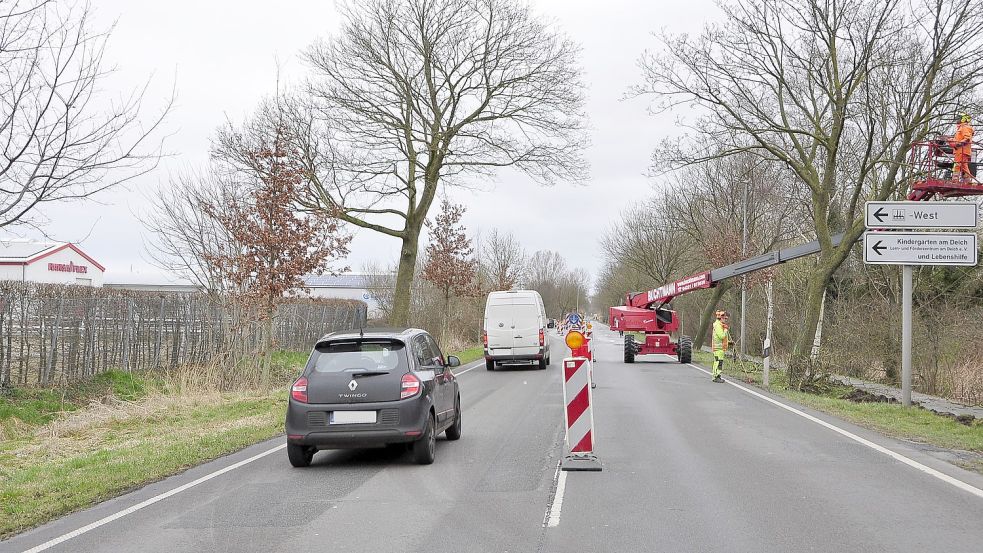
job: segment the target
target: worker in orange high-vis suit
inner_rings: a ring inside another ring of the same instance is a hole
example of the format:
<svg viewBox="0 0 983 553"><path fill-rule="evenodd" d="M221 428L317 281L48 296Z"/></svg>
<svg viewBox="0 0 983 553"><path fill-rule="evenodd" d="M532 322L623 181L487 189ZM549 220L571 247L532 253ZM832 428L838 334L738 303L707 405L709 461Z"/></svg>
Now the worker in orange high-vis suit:
<svg viewBox="0 0 983 553"><path fill-rule="evenodd" d="M974 130L971 124L971 117L967 114L961 114L956 132L951 143L954 155L954 170L956 174L956 178L961 181L969 181L973 179L969 165L972 155L972 145Z"/></svg>
<svg viewBox="0 0 983 553"><path fill-rule="evenodd" d="M716 319L713 324L711 339L711 345L714 358L712 369L713 382L724 382L721 376L725 353L730 342L730 336L728 324L729 318L727 311L719 310L715 312Z"/></svg>

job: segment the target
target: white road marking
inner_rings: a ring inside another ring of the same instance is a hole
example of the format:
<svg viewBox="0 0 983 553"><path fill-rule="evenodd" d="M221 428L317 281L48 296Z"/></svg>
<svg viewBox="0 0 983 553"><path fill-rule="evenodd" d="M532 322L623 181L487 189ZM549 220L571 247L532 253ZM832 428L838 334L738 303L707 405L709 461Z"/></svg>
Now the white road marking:
<svg viewBox="0 0 983 553"><path fill-rule="evenodd" d="M155 496L144 501L68 533L50 540L25 551L24 553L37 553L43 551L128 515L212 479L281 450L287 447L285 443L266 451L218 470L188 483ZM481 366L479 361L474 366L454 374L458 376Z"/></svg>
<svg viewBox="0 0 983 553"><path fill-rule="evenodd" d="M57 537L25 551L24 553L35 553L43 551L109 523L189 489L214 478L286 448L286 442L273 448L213 472L188 483L158 495L61 536Z"/></svg>
<svg viewBox="0 0 983 553"><path fill-rule="evenodd" d="M565 483L567 472L560 470L560 466L558 462L556 473L554 477L555 487L555 492L551 503L547 510L546 517L544 521L544 527L555 527L559 524L565 488Z"/></svg>
<svg viewBox="0 0 983 553"><path fill-rule="evenodd" d="M472 367L466 369L452 374L456 377L468 372L477 368L482 365L479 362Z"/></svg>
<svg viewBox="0 0 983 553"><path fill-rule="evenodd" d="M726 378L725 382L749 394L757 397L822 426L894 459L978 497L983 498L983 490L916 461L905 456L868 440L830 423L736 383ZM709 375L711 372L691 363L688 365Z"/></svg>

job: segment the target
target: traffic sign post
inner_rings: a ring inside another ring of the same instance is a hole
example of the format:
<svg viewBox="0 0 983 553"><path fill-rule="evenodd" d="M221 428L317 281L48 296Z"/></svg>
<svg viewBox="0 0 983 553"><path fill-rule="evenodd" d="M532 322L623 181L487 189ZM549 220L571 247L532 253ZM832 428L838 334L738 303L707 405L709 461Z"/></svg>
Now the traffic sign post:
<svg viewBox="0 0 983 553"><path fill-rule="evenodd" d="M951 203L936 202L865 202L865 222L867 228L893 229L900 228L908 229L923 228L929 229L940 228L975 228L978 223L978 208L976 203L955 202Z"/></svg>
<svg viewBox="0 0 983 553"><path fill-rule="evenodd" d="M868 264L885 264L902 265L902 402L905 407L911 406L912 360L912 307L913 265L975 266L978 262L977 234L966 232L882 232L868 230L864 235L864 261ZM866 202L865 207L865 221L867 229L922 229L975 228L978 223L978 207L975 203L943 202Z"/></svg>

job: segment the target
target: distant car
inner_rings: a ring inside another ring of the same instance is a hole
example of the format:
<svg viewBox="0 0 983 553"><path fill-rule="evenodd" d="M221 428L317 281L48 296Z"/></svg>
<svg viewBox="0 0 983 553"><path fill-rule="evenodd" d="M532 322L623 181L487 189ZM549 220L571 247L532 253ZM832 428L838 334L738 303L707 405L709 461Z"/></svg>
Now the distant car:
<svg viewBox="0 0 983 553"><path fill-rule="evenodd" d="M555 320L551 318L547 320L547 328L554 328L555 326Z"/></svg>
<svg viewBox="0 0 983 553"><path fill-rule="evenodd" d="M490 292L486 301L483 332L484 354L487 370L494 370L498 364L529 364L545 370L550 363L550 344L546 337L547 317L543 302L539 293L534 290L512 290Z"/></svg>
<svg viewBox="0 0 983 553"><path fill-rule="evenodd" d="M287 452L290 463L297 468L309 466L317 450L386 446L392 444L409 444L413 459L420 464L430 464L434 461L437 435L444 431L448 440L460 439L462 431L462 414L458 382L450 368L460 366L459 358L453 356L443 357L434 339L425 330L412 329L369 329L329 334L317 341L301 376L292 384L286 418Z"/></svg>

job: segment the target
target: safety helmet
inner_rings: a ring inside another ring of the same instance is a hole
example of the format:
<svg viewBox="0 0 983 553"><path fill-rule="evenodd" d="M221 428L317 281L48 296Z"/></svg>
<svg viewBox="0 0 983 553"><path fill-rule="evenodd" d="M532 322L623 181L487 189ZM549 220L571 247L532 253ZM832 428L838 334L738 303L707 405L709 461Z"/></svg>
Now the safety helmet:
<svg viewBox="0 0 983 553"><path fill-rule="evenodd" d="M960 116L960 122L963 123L969 123L971 120L971 116L967 113L962 113Z"/></svg>

